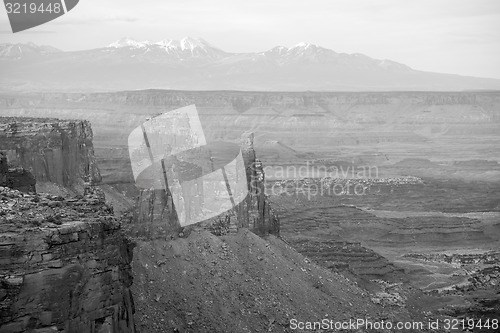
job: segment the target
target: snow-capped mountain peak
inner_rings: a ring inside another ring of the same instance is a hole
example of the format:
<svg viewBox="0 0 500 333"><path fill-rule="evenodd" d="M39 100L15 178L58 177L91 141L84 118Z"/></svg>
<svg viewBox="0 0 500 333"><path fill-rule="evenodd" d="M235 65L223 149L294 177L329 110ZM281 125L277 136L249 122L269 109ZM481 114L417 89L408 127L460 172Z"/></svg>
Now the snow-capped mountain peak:
<svg viewBox="0 0 500 333"><path fill-rule="evenodd" d="M201 38L197 38L185 37L180 42L182 50L183 49L193 49L197 47L203 48L212 47L209 43L202 39Z"/></svg>
<svg viewBox="0 0 500 333"><path fill-rule="evenodd" d="M122 49L123 48L131 49L132 51L141 53L153 51L166 53L171 57L178 59L185 59L194 57L196 58L205 57L212 58L217 58L226 53L225 52L214 47L204 40L200 38L196 38L186 37L180 40L166 39L157 42L143 41L138 41L128 37L126 37L108 45L108 48Z"/></svg>
<svg viewBox="0 0 500 333"><path fill-rule="evenodd" d="M138 48L142 48L146 47L151 44L149 41L145 41L141 42L135 40L129 37L124 37L108 45L108 47L116 48L129 47Z"/></svg>
<svg viewBox="0 0 500 333"><path fill-rule="evenodd" d="M316 46L314 45L309 43L303 42L301 42L291 47L290 49L299 48L306 49L312 46Z"/></svg>
<svg viewBox="0 0 500 333"><path fill-rule="evenodd" d="M178 40L166 39L153 44L166 48L175 48L181 50L193 50L197 48L205 49L208 48L212 48L212 46L208 43L202 39L197 39L189 37L185 37L184 39Z"/></svg>
<svg viewBox="0 0 500 333"><path fill-rule="evenodd" d="M265 52L261 52L262 55L267 55L265 54L272 55L270 54L277 55L282 55L289 51L289 48L284 46L277 46Z"/></svg>
<svg viewBox="0 0 500 333"><path fill-rule="evenodd" d="M200 38L196 38L186 37L180 40L167 39L152 43L153 42L147 41L138 41L132 38L128 37L124 37L108 45L108 47L118 48L125 47L141 48L146 47L153 45L161 46L162 47L177 48L181 50L192 50L196 48L207 48L209 47L214 48L209 43L204 40Z"/></svg>

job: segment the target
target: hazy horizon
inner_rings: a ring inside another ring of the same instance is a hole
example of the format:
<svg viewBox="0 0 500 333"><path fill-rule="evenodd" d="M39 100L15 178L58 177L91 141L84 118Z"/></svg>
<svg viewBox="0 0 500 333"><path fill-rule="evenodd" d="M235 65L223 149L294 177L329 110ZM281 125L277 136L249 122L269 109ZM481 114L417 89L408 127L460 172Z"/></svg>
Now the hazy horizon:
<svg viewBox="0 0 500 333"><path fill-rule="evenodd" d="M71 12L51 22L23 32L12 34L5 10L0 18L0 43L33 43L53 46L66 51L99 48L125 36L140 40L180 39L186 36L205 39L210 43L228 52L261 52L279 45L290 46L303 42L315 44L342 53L360 53L376 59L388 59L405 64L417 70L500 79L500 65L497 59L500 52L500 2L488 0L473 1L455 0L404 2L392 0L372 1L290 1L285 3L276 1L255 1L251 3L224 0L208 3L198 0L165 2L158 0L136 2L129 0L109 0L104 3L93 0L83 0Z"/></svg>

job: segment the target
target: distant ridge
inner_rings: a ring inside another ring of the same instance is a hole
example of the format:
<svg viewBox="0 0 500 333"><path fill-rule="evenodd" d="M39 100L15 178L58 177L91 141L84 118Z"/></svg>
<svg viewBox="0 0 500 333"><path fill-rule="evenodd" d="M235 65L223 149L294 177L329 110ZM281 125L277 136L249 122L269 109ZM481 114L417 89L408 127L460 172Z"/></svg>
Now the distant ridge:
<svg viewBox="0 0 500 333"><path fill-rule="evenodd" d="M187 37L180 40L165 39L157 42L138 41L126 36L102 48L80 51L64 52L49 46L38 46L34 44L0 44L0 89L20 91L106 91L152 89L197 90L289 91L466 91L500 90L500 80L434 73L415 70L406 65L386 59L374 59L359 53L349 54L341 53L313 44L303 42L290 47L278 46L262 52L248 53L231 53L220 49L200 38Z"/></svg>

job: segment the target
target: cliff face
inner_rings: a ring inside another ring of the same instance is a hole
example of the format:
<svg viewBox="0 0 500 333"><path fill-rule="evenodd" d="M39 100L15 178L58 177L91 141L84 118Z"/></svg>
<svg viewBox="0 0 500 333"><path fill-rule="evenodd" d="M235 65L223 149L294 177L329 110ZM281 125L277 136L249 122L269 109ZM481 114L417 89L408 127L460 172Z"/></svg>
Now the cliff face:
<svg viewBox="0 0 500 333"><path fill-rule="evenodd" d="M131 271L132 249L113 214L113 209L106 204L102 192L89 184L100 181L100 175L93 155L92 132L88 121L61 121L56 119L0 118L0 187L0 200L0 332L91 332L103 332L124 333L135 332L133 316L133 302L129 288L132 283ZM24 194L11 188L34 193L35 179L42 182L52 182L68 187L76 182L84 183L83 196L67 199L47 194Z"/></svg>
<svg viewBox="0 0 500 333"><path fill-rule="evenodd" d="M417 130L423 127L434 126L433 133L446 132L450 126L466 126L482 125L497 126L500 121L500 92L381 92L377 93L361 92L357 93L323 92L293 92L178 91L146 90L146 91L91 94L64 94L0 95L0 110L3 115L44 116L66 118L87 119L93 122L95 130L100 133L96 141L103 139L105 134L118 134L115 140L128 135L128 129L132 129L149 115L195 104L199 112L206 134L230 138L252 128L257 137L263 132L274 137L291 141L290 130L298 132L306 139L319 131L324 136L333 128L349 132L362 132L368 130L376 132L400 132L404 130ZM275 135L266 132L272 128ZM448 125L444 129L438 125ZM326 137L334 140L331 134ZM113 139L106 136L106 140Z"/></svg>
<svg viewBox="0 0 500 333"><path fill-rule="evenodd" d="M249 194L242 202L229 211L201 223L202 227L209 230L216 235L222 235L235 232L241 228L247 228L259 235L273 234L279 236L279 220L269 204L264 191L264 174L262 163L257 159L253 145L253 134L244 134L241 140L241 148L246 170ZM129 227L129 231L136 236L150 238L162 238L182 231L172 197L168 190L141 190L138 201L138 208Z"/></svg>
<svg viewBox="0 0 500 333"><path fill-rule="evenodd" d="M36 192L36 181L31 173L22 168L9 168L6 156L0 151L0 186L13 188L25 192Z"/></svg>
<svg viewBox="0 0 500 333"><path fill-rule="evenodd" d="M97 182L101 180L100 174L95 162L93 145L92 141L93 135L89 121L73 121L53 119L7 118L0 118L0 151L5 154L9 163L13 167L22 167L31 172L37 181L42 182L46 181L68 186L74 183L79 179L83 179L93 182Z"/></svg>
<svg viewBox="0 0 500 333"><path fill-rule="evenodd" d="M270 203L265 194L265 175L262 162L256 158L256 154L254 148L254 133L242 135L240 144L242 151L243 158L245 162L247 174L247 179L249 186L249 194L247 198L243 203L242 209L237 215L239 219L238 227L247 227L257 234L261 235L270 234L279 235L279 221L276 214L272 209Z"/></svg>
<svg viewBox="0 0 500 333"><path fill-rule="evenodd" d="M131 246L125 239L111 209L103 203L101 196L90 191L85 197L68 199L50 195L26 194L0 186L0 332L56 332L62 330L66 332L103 332L124 333L135 332L133 316L133 303L129 288L131 284L130 263L132 259Z"/></svg>
<svg viewBox="0 0 500 333"><path fill-rule="evenodd" d="M96 153L104 183L133 182L127 151L127 138L131 130L141 124L149 116L195 103L208 141L218 140L236 143L243 132L250 131L255 132L255 145L261 159L267 165L304 159L304 152L323 152L327 146L334 151L345 145L351 152L354 147L371 147L382 144L401 145L402 154L394 156L394 163L408 156L439 159L446 155L455 160L465 160L464 152L475 159L490 159L490 153L477 152L475 145L487 138L493 138L492 147L496 148L500 130L500 92L361 92L357 93L339 92L302 92L172 91L150 90L144 91L86 94L38 94L24 95L0 94L0 114L12 116L45 117L87 119L94 124ZM431 145L432 149L424 152L416 145ZM407 154L408 145L415 145L417 149L411 154ZM363 162L373 164L377 161Z"/></svg>
<svg viewBox="0 0 500 333"><path fill-rule="evenodd" d="M119 223L113 215L113 210L105 203L103 193L93 186L85 185L84 196L68 199L46 194L26 194L0 186L0 332L52 332L129 333L135 332L133 299L130 290L132 279L131 275L132 247L123 234ZM31 169L38 181L50 181L69 186L80 178L96 182L100 175L93 157L92 134L88 121L24 120L4 118L0 128L1 148L11 163ZM260 235L279 234L279 222L269 205L264 192L264 172L253 148L253 135L245 135L241 141L241 150L245 164L249 193L245 200L230 211L193 227L181 228L169 190L143 190L140 195L138 208L131 224L127 226L132 236L169 239L189 234L194 228L204 228L216 235L224 235L245 227ZM1 163L1 170L8 170L5 163Z"/></svg>

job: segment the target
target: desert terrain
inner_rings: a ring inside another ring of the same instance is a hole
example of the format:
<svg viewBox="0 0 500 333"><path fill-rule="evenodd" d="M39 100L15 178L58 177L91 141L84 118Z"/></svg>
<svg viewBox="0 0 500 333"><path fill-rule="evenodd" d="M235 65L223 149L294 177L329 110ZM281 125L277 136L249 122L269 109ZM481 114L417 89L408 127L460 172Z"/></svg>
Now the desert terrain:
<svg viewBox="0 0 500 333"><path fill-rule="evenodd" d="M239 142L242 133L255 133L255 153L264 166L266 196L280 220L280 240L272 235L264 240L250 233L217 237L197 228L188 236L149 243L139 239L132 266L135 273L134 291L139 326L146 332L162 331L164 325L183 331L223 331L223 321L210 321L209 326L197 326L202 317L228 317L239 311L243 319L232 324L233 331L286 331L287 320L294 312L318 317L312 303L311 290L320 289L318 301L328 303L331 298L346 300L344 305L321 308L340 317L349 297L361 305L367 296L375 306L362 310L383 319L400 307L399 318L448 318L499 319L500 309L500 93L487 91L449 92L254 92L220 91L216 92L147 90L109 93L0 93L0 117L35 117L88 120L92 126L95 157L102 178L101 187L117 215L131 216L139 191L134 185L127 144L130 131L152 116L191 104L196 105L214 160L222 162L229 158L229 145ZM297 293L278 282L289 269L300 288ZM250 243L252 251L263 252L257 259L238 244ZM203 290L196 279L213 281L209 288ZM50 183L37 182L38 190L49 190ZM168 286L173 281L183 281L180 290ZM230 307L219 295L232 294ZM217 305L208 305L191 295L214 301ZM287 296L274 300L266 295L274 293ZM351 282L335 290L344 278ZM344 295L345 288L351 288L354 296ZM238 281L248 283L247 287L235 287ZM271 247L273 254L265 253Z"/></svg>

